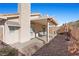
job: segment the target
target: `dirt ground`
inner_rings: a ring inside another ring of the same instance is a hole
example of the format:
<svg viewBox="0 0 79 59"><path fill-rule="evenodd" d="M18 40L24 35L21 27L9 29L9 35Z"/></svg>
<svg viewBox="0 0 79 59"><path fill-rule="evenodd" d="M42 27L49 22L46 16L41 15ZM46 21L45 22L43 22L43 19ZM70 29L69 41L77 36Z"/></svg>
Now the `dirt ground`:
<svg viewBox="0 0 79 59"><path fill-rule="evenodd" d="M68 50L69 41L65 40L65 36L66 37L64 34L62 35L59 34L47 44L45 45L35 53L34 52L33 56L76 56L74 55L78 56L79 54L74 54L76 53L72 54L71 54Z"/></svg>

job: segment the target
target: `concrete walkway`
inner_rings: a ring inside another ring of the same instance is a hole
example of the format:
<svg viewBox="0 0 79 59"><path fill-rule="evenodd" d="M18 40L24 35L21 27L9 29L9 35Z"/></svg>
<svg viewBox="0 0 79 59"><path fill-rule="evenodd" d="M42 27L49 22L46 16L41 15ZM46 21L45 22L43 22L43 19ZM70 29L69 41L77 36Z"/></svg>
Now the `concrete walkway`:
<svg viewBox="0 0 79 59"><path fill-rule="evenodd" d="M27 56L30 56L34 53L44 45L44 42L43 41L38 39L39 38L34 38L29 41L24 43L18 43L11 45L13 47L17 49L19 49L19 51L20 51Z"/></svg>

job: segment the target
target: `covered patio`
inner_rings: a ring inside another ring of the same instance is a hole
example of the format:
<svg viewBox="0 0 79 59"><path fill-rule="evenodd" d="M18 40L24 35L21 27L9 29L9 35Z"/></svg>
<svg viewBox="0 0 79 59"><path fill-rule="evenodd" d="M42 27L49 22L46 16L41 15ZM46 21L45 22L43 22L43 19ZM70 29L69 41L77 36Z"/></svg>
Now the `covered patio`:
<svg viewBox="0 0 79 59"><path fill-rule="evenodd" d="M49 34L53 33L55 34L52 34L52 39L53 37L56 33L55 32L55 28L57 25L57 23L53 18L49 17L40 17L40 18L33 20L31 20L31 28L35 35L35 36L33 37L38 38L45 41L45 42L49 42L51 39L50 40L51 35Z"/></svg>

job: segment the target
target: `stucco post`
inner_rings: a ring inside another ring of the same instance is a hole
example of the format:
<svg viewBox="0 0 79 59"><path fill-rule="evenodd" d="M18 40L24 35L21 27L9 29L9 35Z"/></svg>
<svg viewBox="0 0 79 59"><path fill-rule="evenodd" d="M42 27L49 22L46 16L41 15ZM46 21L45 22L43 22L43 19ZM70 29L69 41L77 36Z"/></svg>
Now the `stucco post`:
<svg viewBox="0 0 79 59"><path fill-rule="evenodd" d="M20 42L22 43L26 42L30 40L30 3L19 3L18 6L18 12L20 16L19 19L21 28L20 29Z"/></svg>
<svg viewBox="0 0 79 59"><path fill-rule="evenodd" d="M47 22L47 42L49 42L49 22Z"/></svg>

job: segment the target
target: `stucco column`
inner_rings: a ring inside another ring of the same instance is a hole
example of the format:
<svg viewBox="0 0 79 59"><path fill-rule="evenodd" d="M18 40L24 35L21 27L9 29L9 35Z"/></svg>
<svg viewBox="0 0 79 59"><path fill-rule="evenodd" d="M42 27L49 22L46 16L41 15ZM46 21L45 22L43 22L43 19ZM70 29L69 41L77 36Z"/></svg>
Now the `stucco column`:
<svg viewBox="0 0 79 59"><path fill-rule="evenodd" d="M49 42L49 22L47 22L47 42Z"/></svg>
<svg viewBox="0 0 79 59"><path fill-rule="evenodd" d="M18 12L20 16L19 19L21 28L20 29L20 35L19 36L21 44L22 43L26 42L30 40L30 3L19 3L18 6Z"/></svg>

